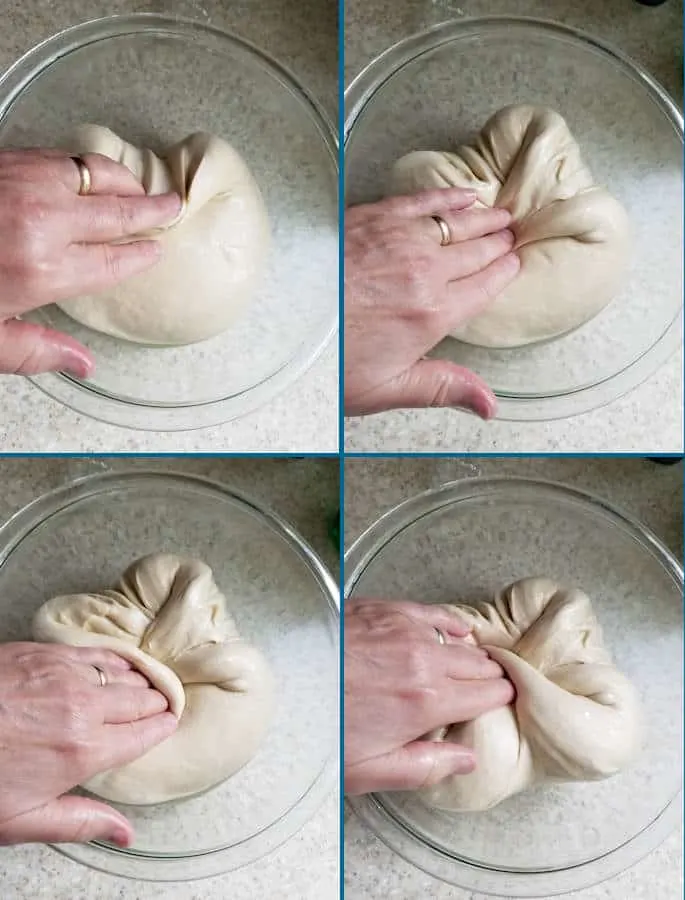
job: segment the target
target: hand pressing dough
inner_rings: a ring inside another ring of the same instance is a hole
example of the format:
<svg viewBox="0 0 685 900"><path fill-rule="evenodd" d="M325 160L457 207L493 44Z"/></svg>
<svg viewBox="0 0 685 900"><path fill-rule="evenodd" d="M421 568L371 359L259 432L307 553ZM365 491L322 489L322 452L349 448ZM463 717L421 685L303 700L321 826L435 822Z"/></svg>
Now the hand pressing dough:
<svg viewBox="0 0 685 900"><path fill-rule="evenodd" d="M408 194L430 188L455 186L477 190L477 207L503 207L512 213L516 247L521 263L519 274L485 311L451 334L466 343L495 348L511 348L553 338L575 329L599 313L617 293L629 262L630 230L627 213L605 188L597 185L581 157L580 149L563 118L552 110L526 105L505 107L490 118L472 145L459 147L455 152L413 152L398 160L391 174L391 194Z"/></svg>
<svg viewBox="0 0 685 900"><path fill-rule="evenodd" d="M240 638L226 607L226 600L213 581L211 569L201 561L156 553L138 560L127 569L114 589L52 598L39 609L32 622L35 640L110 649L132 663L169 700L169 708L180 721L174 734L133 762L95 776L82 786L109 801L135 805L154 804L202 792L231 776L252 758L264 737L272 715L274 682L262 654Z"/></svg>
<svg viewBox="0 0 685 900"><path fill-rule="evenodd" d="M441 809L457 811L483 811L538 783L601 780L616 774L636 757L641 747L641 712L637 691L615 667L602 641L602 633L588 597L580 590L563 588L547 578L525 578L500 591L493 601L447 607L472 627L471 639L501 665L517 690L513 705L489 712L470 722L451 726L429 736L435 740L448 740L474 749L478 767L471 774L454 776L419 792L428 804Z"/></svg>
<svg viewBox="0 0 685 900"><path fill-rule="evenodd" d="M68 147L73 154L98 153L124 164L151 195L174 191L181 195L184 205L178 218L167 227L135 235L131 240L155 236L162 244L163 258L149 270L131 277L106 292L60 302L59 307L76 321L97 331L134 342L155 345L185 345L213 337L227 329L249 301L262 274L270 236L267 213L259 189L244 161L228 143L207 133L192 134L157 157L151 150L134 147L105 127L86 124L77 128Z"/></svg>

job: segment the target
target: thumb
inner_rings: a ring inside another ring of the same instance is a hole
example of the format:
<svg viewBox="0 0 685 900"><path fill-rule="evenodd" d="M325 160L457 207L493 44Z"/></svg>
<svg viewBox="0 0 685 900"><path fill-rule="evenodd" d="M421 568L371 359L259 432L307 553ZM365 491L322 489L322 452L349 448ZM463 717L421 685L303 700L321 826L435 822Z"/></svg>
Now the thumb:
<svg viewBox="0 0 685 900"><path fill-rule="evenodd" d="M451 775L468 774L475 769L475 757L471 750L457 744L446 742L415 741L397 750L346 768L345 773L345 793L358 794L389 790L414 790L438 783Z"/></svg>
<svg viewBox="0 0 685 900"><path fill-rule="evenodd" d="M417 362L409 369L385 385L385 394L384 401L389 405L385 408L417 408L440 407L463 408L472 412L484 419L491 419L495 414L497 405L495 395L483 380L470 370L445 360L424 359Z"/></svg>
<svg viewBox="0 0 685 900"><path fill-rule="evenodd" d="M84 378L93 373L94 361L90 352L76 340L63 333L32 323L12 319L0 323L0 374L10 374L31 375L51 371L64 370L77 377Z"/></svg>
<svg viewBox="0 0 685 900"><path fill-rule="evenodd" d="M38 808L18 816L3 824L0 835L0 843L9 844L31 842L42 842L61 843L86 842L97 839L106 840L121 846L129 846L134 837L133 827L122 814L102 802L74 795L64 795Z"/></svg>

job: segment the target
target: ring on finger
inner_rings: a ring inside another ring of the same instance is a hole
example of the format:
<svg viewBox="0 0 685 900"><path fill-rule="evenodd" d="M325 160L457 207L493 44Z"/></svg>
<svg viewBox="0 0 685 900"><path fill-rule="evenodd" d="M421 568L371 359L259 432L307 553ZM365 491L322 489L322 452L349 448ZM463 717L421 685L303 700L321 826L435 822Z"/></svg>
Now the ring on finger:
<svg viewBox="0 0 685 900"><path fill-rule="evenodd" d="M437 627L433 627L436 634L438 642L442 645L447 644L446 638L442 630Z"/></svg>
<svg viewBox="0 0 685 900"><path fill-rule="evenodd" d="M82 157L77 155L71 157L72 161L76 164L79 174L80 182L78 194L82 196L88 195L92 189L92 177L89 169Z"/></svg>
<svg viewBox="0 0 685 900"><path fill-rule="evenodd" d="M98 674L99 681L100 687L105 687L108 682L107 676L105 670L98 665L92 664L92 666Z"/></svg>
<svg viewBox="0 0 685 900"><path fill-rule="evenodd" d="M452 243L452 237L450 228L447 222L442 217L435 215L431 217L439 227L441 236L440 245L442 246L446 246Z"/></svg>

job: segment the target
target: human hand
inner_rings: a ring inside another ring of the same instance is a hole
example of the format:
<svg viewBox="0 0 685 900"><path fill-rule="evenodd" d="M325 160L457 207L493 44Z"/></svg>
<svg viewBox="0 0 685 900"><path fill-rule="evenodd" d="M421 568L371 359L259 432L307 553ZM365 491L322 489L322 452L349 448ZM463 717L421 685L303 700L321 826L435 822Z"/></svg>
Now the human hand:
<svg viewBox="0 0 685 900"><path fill-rule="evenodd" d="M88 196L79 196L80 177L77 165L66 153L56 150L0 150L0 367L0 374L30 374L63 369L79 377L88 377L95 367L90 351L68 335L13 318L49 303L102 291L152 266L160 257L159 243L153 240L130 240L135 234L170 223L179 213L182 201L175 193L148 197L131 172L123 165L96 154L87 154L82 157L90 172L92 185Z"/></svg>
<svg viewBox="0 0 685 900"><path fill-rule="evenodd" d="M472 209L476 192L454 188L392 198L347 209L345 223L345 364L344 399L346 415L364 415L394 408L439 406L467 408L485 419L494 416L496 403L494 395L478 375L451 362L423 357L454 329L483 310L511 282L519 270L519 259L512 251L514 236L507 228L511 222L511 213L502 209ZM432 217L438 214L448 225L453 243L441 247L441 230Z"/></svg>
<svg viewBox="0 0 685 900"><path fill-rule="evenodd" d="M101 801L65 793L100 772L128 763L171 735L178 724L163 695L150 687L147 680L116 654L101 649L25 642L0 644L0 845L27 842L84 842L102 838L126 847L133 839L133 828L123 815ZM97 667L105 673L106 684L102 687Z"/></svg>
<svg viewBox="0 0 685 900"><path fill-rule="evenodd" d="M344 621L345 756L344 761L345 792L355 794L384 790L407 790L434 784L451 775L470 773L477 763L471 750L454 743L431 741L426 735L446 725L470 720L513 701L514 689L501 668L485 651L464 641L469 627L455 615L437 606L362 599L346 603ZM444 634L446 644L439 643L436 628Z"/></svg>

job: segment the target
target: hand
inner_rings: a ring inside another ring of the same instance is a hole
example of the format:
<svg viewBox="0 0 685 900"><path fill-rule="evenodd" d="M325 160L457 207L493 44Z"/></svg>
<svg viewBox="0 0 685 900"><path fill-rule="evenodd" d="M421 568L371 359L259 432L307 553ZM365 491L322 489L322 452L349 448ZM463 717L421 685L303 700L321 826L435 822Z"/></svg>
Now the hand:
<svg viewBox="0 0 685 900"><path fill-rule="evenodd" d="M81 378L89 376L95 367L91 353L81 344L67 335L26 322L17 321L15 317L42 306L65 299L99 292L156 264L160 254L158 242L151 240L129 240L138 233L170 223L179 213L182 201L175 193L147 197L143 187L126 167L97 154L87 154L83 158L91 174L92 188L88 196L79 196L80 178L78 168L66 153L55 150L0 151L0 364L0 373L30 374L63 369Z"/></svg>
<svg viewBox="0 0 685 900"><path fill-rule="evenodd" d="M344 399L346 415L364 415L394 408L439 406L467 408L485 419L495 415L495 396L477 375L448 361L423 359L426 353L457 327L483 310L517 275L520 260L512 250L514 239L507 227L511 222L510 212L500 209L472 209L476 193L454 188L395 198L347 209L345 224L345 364ZM441 232L432 215L445 219L453 239L449 246L440 246Z"/></svg>
<svg viewBox="0 0 685 900"><path fill-rule="evenodd" d="M128 763L172 734L178 721L167 709L167 700L125 661L110 651L38 643L8 643L0 646L0 844L40 841L81 842L102 838L126 847L133 839L133 828L125 817L101 801L64 794L98 773ZM106 673L106 685L102 687L95 665Z"/></svg>
<svg viewBox="0 0 685 900"><path fill-rule="evenodd" d="M453 723L467 721L514 701L514 690L500 666L483 650L465 641L469 629L457 616L438 606L360 599L346 604L344 617L345 763L345 792L355 794L384 790L414 789L436 783L451 775L471 772L477 763L471 750L451 742L431 741L425 737L434 730ZM438 641L436 628L441 630L447 640L444 646Z"/></svg>

